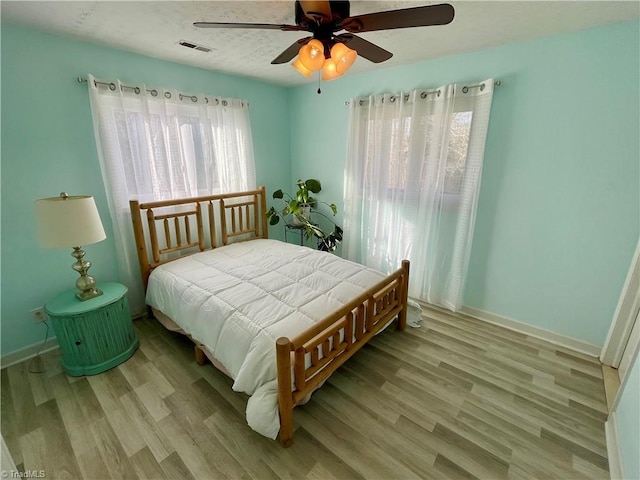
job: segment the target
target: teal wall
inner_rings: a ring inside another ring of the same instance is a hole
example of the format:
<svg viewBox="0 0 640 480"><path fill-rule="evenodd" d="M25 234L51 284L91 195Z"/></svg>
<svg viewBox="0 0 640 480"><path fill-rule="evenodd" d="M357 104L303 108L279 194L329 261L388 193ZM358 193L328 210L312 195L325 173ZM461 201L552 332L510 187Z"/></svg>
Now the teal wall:
<svg viewBox="0 0 640 480"><path fill-rule="evenodd" d="M630 371L628 379L623 390L620 394L620 399L616 411L616 426L622 462L623 476L624 479L640 479L640 458L639 454L640 450L640 356L637 356L635 362Z"/></svg>
<svg viewBox="0 0 640 480"><path fill-rule="evenodd" d="M248 79L183 66L11 25L2 24L1 243L1 353L5 355L43 340L44 328L30 321L29 311L73 284L72 259L67 251L41 249L36 241L33 199L65 192L94 194L109 238L86 249L95 276L101 281L117 280L113 236L97 159L86 88L75 83L75 76L91 73L100 78L139 82L179 89L249 99L258 181L271 191L289 186L297 178L318 177L323 183L322 198L341 204L346 144L347 112L344 101L355 96L495 78L504 82L495 92L465 304L597 344L603 344L639 234L640 211L639 82L640 43L638 22L600 28L395 68L382 69L363 75L351 75L322 85L323 95L315 95L316 84L287 89ZM638 478L640 367L637 359L618 407L618 430L626 478Z"/></svg>
<svg viewBox="0 0 640 480"><path fill-rule="evenodd" d="M494 94L471 259L464 298L466 305L602 346L640 233L640 155L639 138L640 52L639 23L633 22L598 28L418 63L359 75L351 74L332 82L322 83L322 95L315 94L316 83L292 89L290 103L292 178L317 176L322 181L327 198L342 199L348 122L348 112L344 101L356 96L484 80L491 77L503 81Z"/></svg>
<svg viewBox="0 0 640 480"><path fill-rule="evenodd" d="M2 354L14 351L42 340L43 328L30 322L29 312L75 281L67 251L40 249L35 238L33 200L65 191L95 195L109 239L87 248L87 257L95 263L92 272L100 280L116 280L113 238L95 151L86 87L77 84L74 77L91 73L101 78L153 84L191 91L246 98L250 101L258 180L271 191L291 185L296 178L318 177L323 183L322 199L342 204L347 122L346 100L355 96L495 78L504 84L495 91L465 304L602 346L640 231L639 165L640 43L638 22L599 28L393 68L384 68L322 84L323 95L315 94L316 83L289 89L239 77L188 67L10 25L2 24ZM272 235L281 235L281 229L272 229Z"/></svg>
<svg viewBox="0 0 640 480"><path fill-rule="evenodd" d="M75 79L88 73L104 79L120 79L124 82L139 82L190 92L243 98L249 100L258 183L266 185L269 191L279 188L283 178L290 180L288 105L288 89L253 80L180 65L117 50L80 42L13 25L2 24L1 38L2 68L1 87L2 103L1 162L2 213L1 276L1 351L3 355L42 341L46 329L30 320L30 310L43 304L64 289L73 288L77 274L71 270L71 251L43 249L37 243L33 201L38 198L58 195L62 190L74 194L90 194L94 196L107 233L107 240L86 247L87 257L93 264L91 272L99 281L117 281L113 233L98 163L86 84L79 85Z"/></svg>

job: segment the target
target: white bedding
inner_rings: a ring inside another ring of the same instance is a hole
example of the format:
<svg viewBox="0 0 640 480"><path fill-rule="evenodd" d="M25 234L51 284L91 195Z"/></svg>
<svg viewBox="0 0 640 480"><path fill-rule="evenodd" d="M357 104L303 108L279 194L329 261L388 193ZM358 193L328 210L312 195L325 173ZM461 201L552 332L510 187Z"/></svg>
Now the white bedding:
<svg viewBox="0 0 640 480"><path fill-rule="evenodd" d="M148 305L161 311L172 319L187 333L207 347L229 372L234 380L233 389L251 395L247 407L247 423L257 432L275 439L279 430L277 395L275 341L282 336L292 338L353 299L365 290L385 277L382 273L327 253L274 240L257 239L225 246L172 261L154 269L149 279L146 301Z"/></svg>

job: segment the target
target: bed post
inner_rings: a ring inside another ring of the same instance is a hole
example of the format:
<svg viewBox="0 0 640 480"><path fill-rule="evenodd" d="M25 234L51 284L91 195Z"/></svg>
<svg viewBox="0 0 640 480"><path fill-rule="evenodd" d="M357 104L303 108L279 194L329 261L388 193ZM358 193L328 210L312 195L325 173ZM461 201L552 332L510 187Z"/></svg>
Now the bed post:
<svg viewBox="0 0 640 480"><path fill-rule="evenodd" d="M402 260L402 268L404 272L402 283L401 297L400 302L401 300L403 308L398 315L398 330L405 330L407 321L407 311L408 307L407 303L408 299L408 292L409 272L410 262L407 260Z"/></svg>
<svg viewBox="0 0 640 480"><path fill-rule="evenodd" d="M146 248L146 243L141 218L140 203L136 200L129 201L135 240L137 247L138 258L145 292L147 286L150 269L148 255Z"/></svg>
<svg viewBox="0 0 640 480"><path fill-rule="evenodd" d="M266 198L266 192L264 186L259 186L260 206L262 210L260 217L261 219L262 234L262 238L268 238L268 231L267 218L266 211L267 213ZM256 227L257 229L257 224Z"/></svg>
<svg viewBox="0 0 640 480"><path fill-rule="evenodd" d="M204 352L200 347L200 343L199 345L196 341L194 344L194 349L195 359L196 363L200 366L207 364L209 360Z"/></svg>
<svg viewBox="0 0 640 480"><path fill-rule="evenodd" d="M279 337L276 343L277 363L278 394L278 398L280 421L279 442L285 447L289 447L293 441L293 399L291 377L291 343L289 339L285 337Z"/></svg>
<svg viewBox="0 0 640 480"><path fill-rule="evenodd" d="M220 220L222 240L222 245L226 246L228 243L226 223L226 216L224 198L220 198L219 202Z"/></svg>

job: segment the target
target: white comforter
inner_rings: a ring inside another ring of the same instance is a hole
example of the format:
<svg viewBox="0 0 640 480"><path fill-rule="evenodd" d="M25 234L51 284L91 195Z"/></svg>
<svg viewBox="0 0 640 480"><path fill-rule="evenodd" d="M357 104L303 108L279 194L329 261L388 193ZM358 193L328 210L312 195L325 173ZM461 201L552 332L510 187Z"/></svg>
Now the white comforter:
<svg viewBox="0 0 640 480"><path fill-rule="evenodd" d="M187 333L207 347L222 364L234 379L233 389L251 395L247 407L247 420L252 429L270 438L276 438L279 428L277 393L275 342L281 336L292 338L351 300L384 277L382 273L327 253L272 240L258 239L225 246L172 261L155 269L150 276L146 298L147 304L161 311L172 319Z"/></svg>

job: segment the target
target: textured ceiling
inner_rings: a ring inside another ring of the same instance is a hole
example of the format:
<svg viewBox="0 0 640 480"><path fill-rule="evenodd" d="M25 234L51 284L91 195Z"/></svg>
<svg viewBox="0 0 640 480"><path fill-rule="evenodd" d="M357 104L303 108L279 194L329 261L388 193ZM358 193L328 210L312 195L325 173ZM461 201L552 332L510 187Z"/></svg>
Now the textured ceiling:
<svg viewBox="0 0 640 480"><path fill-rule="evenodd" d="M271 65L270 61L296 40L307 36L305 32L286 32L277 30L217 29L198 29L191 24L198 21L294 24L294 1L97 1L4 1L0 3L2 20L29 25L43 30L62 33L77 38L179 63L251 77L286 86L314 82L301 76L288 65ZM394 57L382 64L374 64L362 58L357 60L350 73L363 72L459 53L612 23L639 19L640 5L637 1L492 1L450 1L457 11L454 21L450 25L362 33L362 37L392 52ZM351 1L351 15L440 3L435 1ZM181 39L211 48L211 52L205 53L179 46Z"/></svg>

